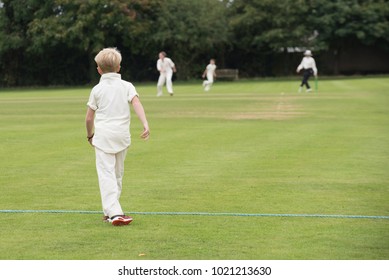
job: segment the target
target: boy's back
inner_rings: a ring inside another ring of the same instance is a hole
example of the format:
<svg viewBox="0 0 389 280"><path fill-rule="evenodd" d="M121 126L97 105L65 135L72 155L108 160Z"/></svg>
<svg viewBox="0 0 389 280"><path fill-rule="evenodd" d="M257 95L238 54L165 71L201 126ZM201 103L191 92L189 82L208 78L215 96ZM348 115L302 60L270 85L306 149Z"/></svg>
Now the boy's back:
<svg viewBox="0 0 389 280"><path fill-rule="evenodd" d="M108 153L114 153L122 150L128 147L131 143L130 134L130 108L129 103L134 97L138 95L134 86L130 83L121 79L121 75L116 73L107 73L102 75L99 83L92 90L88 104L88 106L96 111L95 122L95 136L93 143L96 147Z"/></svg>

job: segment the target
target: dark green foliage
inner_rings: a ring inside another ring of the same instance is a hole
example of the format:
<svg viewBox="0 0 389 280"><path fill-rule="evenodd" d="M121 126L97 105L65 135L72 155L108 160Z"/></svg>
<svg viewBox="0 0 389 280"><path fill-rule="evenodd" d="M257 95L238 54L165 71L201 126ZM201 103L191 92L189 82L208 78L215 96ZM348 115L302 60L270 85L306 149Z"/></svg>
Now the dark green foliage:
<svg viewBox="0 0 389 280"><path fill-rule="evenodd" d="M389 50L389 6L387 0L236 0L232 1L206 0L90 0L2 0L0 6L0 85L5 86L84 84L98 79L93 58L102 47L116 46L122 51L124 57L122 74L134 80L154 80L158 74L155 67L158 52L164 49L177 65L179 79L198 78L211 57L215 57L219 68L239 68L242 76L263 76L286 75L292 74L301 53L293 54L286 50L310 48L323 60L332 60L332 64L323 68L328 73L338 73L341 56L357 46L372 46L384 55L380 60L384 60Z"/></svg>

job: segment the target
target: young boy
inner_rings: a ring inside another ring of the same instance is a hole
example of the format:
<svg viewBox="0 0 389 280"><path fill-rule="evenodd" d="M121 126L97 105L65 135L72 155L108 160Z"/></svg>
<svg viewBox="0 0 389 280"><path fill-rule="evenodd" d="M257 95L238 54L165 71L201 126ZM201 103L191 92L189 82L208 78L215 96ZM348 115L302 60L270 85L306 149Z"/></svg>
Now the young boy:
<svg viewBox="0 0 389 280"><path fill-rule="evenodd" d="M162 93L163 86L166 81L166 86L167 90L171 97L172 95L173 97L173 87L172 80L173 72L175 73L176 72L176 68L174 63L170 58L166 57L166 53L162 51L162 52L159 53L159 58L157 61L157 69L160 73L160 74L157 85L157 95L158 97L162 96L163 92Z"/></svg>
<svg viewBox="0 0 389 280"><path fill-rule="evenodd" d="M202 76L203 78L208 77L206 78L208 79L203 81L203 86L205 91L209 91L214 81L214 77L216 77L216 71L215 71L217 67L215 64L215 59L210 59L210 63L207 65L205 70Z"/></svg>
<svg viewBox="0 0 389 280"><path fill-rule="evenodd" d="M315 61L310 50L306 50L304 54L304 57L299 65L296 70L297 73L299 73L301 69L304 69L303 78L300 86L297 92L301 92L304 85L306 86L306 92L310 92L311 90L310 86L308 82L309 79L311 75L317 76L317 69Z"/></svg>
<svg viewBox="0 0 389 280"><path fill-rule="evenodd" d="M128 147L131 145L130 130L130 110L129 103L131 103L134 110L143 125L143 131L140 137L146 140L149 138L150 132L144 109L139 99L138 94L134 86L130 83L121 79L120 70L120 65L122 58L120 52L115 48L105 48L98 53L95 58L97 65L97 70L101 77L99 83L92 89L87 106L86 120L87 140L95 149L96 159L96 166L101 196L104 215L103 220L111 223L115 226L127 225L132 222L132 218L128 216L124 215L119 201L122 189L122 180L124 172L124 163Z"/></svg>

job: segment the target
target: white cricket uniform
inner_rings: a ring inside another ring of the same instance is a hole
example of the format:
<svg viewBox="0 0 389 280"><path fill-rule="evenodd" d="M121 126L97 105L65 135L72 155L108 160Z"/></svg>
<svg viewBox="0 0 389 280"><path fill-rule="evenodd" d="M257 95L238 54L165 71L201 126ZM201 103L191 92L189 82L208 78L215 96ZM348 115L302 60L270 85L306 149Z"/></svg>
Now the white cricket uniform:
<svg viewBox="0 0 389 280"><path fill-rule="evenodd" d="M171 59L166 57L162 60L163 59L158 59L157 64L157 69L160 73L160 74L157 85L157 95L160 96L162 95L162 89L166 81L166 86L168 93L172 94L173 92L172 77L173 73L173 69L175 65Z"/></svg>
<svg viewBox="0 0 389 280"><path fill-rule="evenodd" d="M204 81L203 84L205 90L208 91L212 85L214 81L214 74L216 70L217 66L214 64L208 64L206 68L206 74L207 80Z"/></svg>
<svg viewBox="0 0 389 280"><path fill-rule="evenodd" d="M110 217L117 215L124 215L119 202L122 188L122 179L124 171L124 161L126 156L127 150L131 143L130 126L130 108L129 104L135 96L138 96L135 87L130 83L121 79L121 75L117 73L106 73L101 76L100 81L92 90L87 104L95 113L94 125L95 127L95 134L91 143L95 146L96 160L96 167L98 176L101 195L104 214Z"/></svg>

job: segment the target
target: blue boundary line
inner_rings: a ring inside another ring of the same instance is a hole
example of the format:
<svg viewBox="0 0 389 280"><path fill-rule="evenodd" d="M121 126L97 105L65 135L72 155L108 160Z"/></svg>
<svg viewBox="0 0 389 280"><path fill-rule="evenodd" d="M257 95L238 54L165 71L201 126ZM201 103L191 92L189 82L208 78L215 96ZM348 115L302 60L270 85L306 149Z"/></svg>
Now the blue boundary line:
<svg viewBox="0 0 389 280"><path fill-rule="evenodd" d="M171 215L182 216L186 215L197 216L224 216L247 217L297 217L320 218L332 218L355 219L389 219L389 216L380 216L358 215L349 215L315 214L289 214L251 213L220 213L198 212L129 212L130 214L147 215ZM0 213L44 213L77 214L102 214L102 211L73 210L1 210L0 208Z"/></svg>

